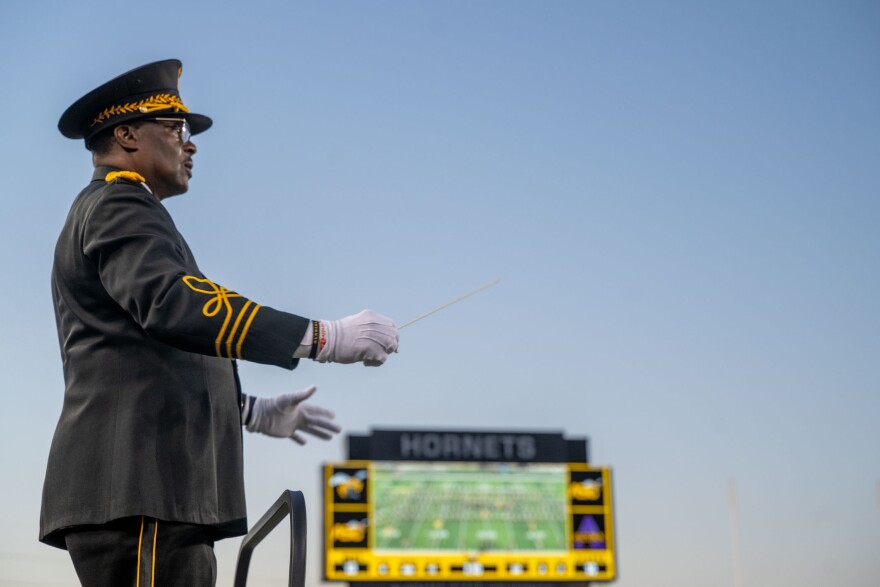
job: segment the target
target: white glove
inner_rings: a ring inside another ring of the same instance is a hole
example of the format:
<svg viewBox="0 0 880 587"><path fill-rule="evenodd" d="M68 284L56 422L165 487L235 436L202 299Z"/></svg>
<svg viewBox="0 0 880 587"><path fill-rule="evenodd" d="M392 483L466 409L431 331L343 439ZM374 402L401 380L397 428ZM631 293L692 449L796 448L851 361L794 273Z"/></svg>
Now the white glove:
<svg viewBox="0 0 880 587"><path fill-rule="evenodd" d="M319 362L352 363L363 361L366 366L378 366L384 363L390 353L397 351L399 342L398 329L391 319L370 310L365 310L357 314L333 321L321 321L321 343L315 359Z"/></svg>
<svg viewBox="0 0 880 587"><path fill-rule="evenodd" d="M332 433L339 433L342 429L331 421L336 416L332 411L303 402L318 389L314 385L297 392L282 394L272 398L256 397L250 410L249 421L246 427L249 432L258 432L277 438L290 438L301 445L306 443L305 439L298 431L304 432L325 440L332 439Z"/></svg>

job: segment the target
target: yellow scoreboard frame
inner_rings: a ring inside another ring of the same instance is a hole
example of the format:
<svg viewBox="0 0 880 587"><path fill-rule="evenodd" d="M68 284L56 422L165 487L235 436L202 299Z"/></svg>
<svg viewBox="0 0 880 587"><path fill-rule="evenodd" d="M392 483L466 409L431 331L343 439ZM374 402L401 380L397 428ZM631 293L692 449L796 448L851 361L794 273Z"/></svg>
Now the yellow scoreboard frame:
<svg viewBox="0 0 880 587"><path fill-rule="evenodd" d="M329 581L366 582L531 582L566 583L615 580L616 564L614 544L613 501L610 468L582 463L556 463L566 469L568 486L565 499L566 533L567 549L507 551L500 550L450 551L375 549L375 534L369 526L373 517L372 488L373 470L375 463L386 463L375 459L350 461L324 465L324 578Z"/></svg>

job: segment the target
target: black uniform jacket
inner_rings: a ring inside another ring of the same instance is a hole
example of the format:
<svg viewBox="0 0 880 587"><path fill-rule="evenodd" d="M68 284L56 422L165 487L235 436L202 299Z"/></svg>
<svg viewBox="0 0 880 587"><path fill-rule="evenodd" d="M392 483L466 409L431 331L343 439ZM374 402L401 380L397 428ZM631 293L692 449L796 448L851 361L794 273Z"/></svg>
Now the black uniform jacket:
<svg viewBox="0 0 880 587"><path fill-rule="evenodd" d="M115 168L97 167L92 182L77 196L57 242L52 275L52 288L65 380L63 408L51 446L43 492L40 540L64 548L64 530L74 526L97 524L132 515L212 526L218 539L247 532L243 479L240 392L233 358L292 368L297 366L293 354L310 321L260 305L207 279L200 271L189 248L162 203L140 183L118 179L106 184L104 177Z"/></svg>

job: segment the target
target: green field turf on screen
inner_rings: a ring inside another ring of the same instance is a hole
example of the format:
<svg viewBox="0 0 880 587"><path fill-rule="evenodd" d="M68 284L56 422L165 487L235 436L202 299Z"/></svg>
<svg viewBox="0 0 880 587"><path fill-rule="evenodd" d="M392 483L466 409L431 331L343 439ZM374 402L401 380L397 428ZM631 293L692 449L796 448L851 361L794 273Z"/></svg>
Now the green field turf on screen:
<svg viewBox="0 0 880 587"><path fill-rule="evenodd" d="M373 528L374 549L399 550L454 551L567 551L566 522L567 471L563 465L539 465L523 466L495 464L456 463L452 464L375 463L372 473Z"/></svg>

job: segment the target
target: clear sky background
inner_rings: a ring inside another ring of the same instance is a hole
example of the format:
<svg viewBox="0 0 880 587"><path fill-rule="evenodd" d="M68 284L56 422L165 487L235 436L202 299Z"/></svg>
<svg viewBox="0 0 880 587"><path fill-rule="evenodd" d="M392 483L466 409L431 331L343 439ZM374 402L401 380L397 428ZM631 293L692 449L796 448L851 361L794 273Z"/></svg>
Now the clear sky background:
<svg viewBox="0 0 880 587"><path fill-rule="evenodd" d="M242 366L245 392L266 396L318 384L317 402L333 409L347 431L364 434L372 427L536 429L590 437L592 461L614 467L620 587L697 587L734 585L727 481L737 483L744 586L876 586L880 581L880 200L880 4L856 0L739 2L590 0L152 2L144 4L7 0L0 4L0 171L3 179L0 230L3 325L0 358L5 385L0 453L0 584L14 587L77 584L66 553L37 543L40 494L49 444L61 408L63 384L49 286L53 247L70 203L90 177L91 161L81 143L61 138L56 121L70 103L101 83L142 63L174 57L184 61L181 93L187 106L214 117L215 127L200 137L190 192L166 203L207 276L264 304L314 318L338 318L369 307L403 322L498 276L501 284L402 331L400 352L379 369L305 362L293 372L257 365ZM306 447L248 434L245 439L248 506L253 523L285 488L304 490L310 510L309 583L320 583L319 463L344 458L344 441L310 442ZM286 537L281 532L257 552L250 585L285 585ZM231 585L238 539L218 544L219 585Z"/></svg>

